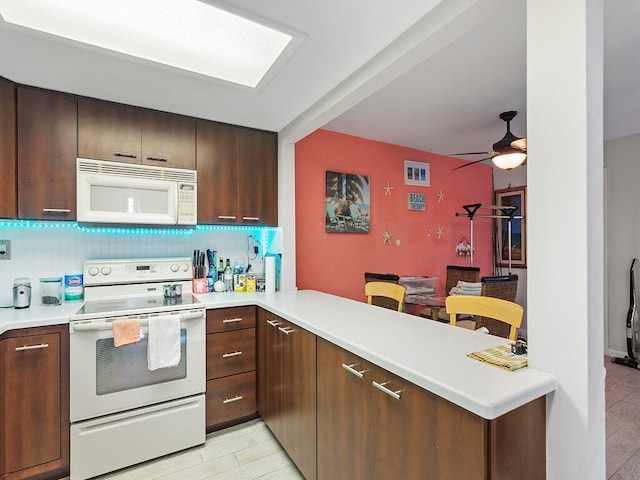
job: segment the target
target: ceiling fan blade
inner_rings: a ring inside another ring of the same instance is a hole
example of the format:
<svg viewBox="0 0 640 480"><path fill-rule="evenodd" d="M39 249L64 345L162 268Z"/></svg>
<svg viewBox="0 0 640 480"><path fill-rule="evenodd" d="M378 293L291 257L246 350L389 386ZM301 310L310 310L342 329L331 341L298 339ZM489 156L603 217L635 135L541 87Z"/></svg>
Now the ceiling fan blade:
<svg viewBox="0 0 640 480"><path fill-rule="evenodd" d="M493 153L491 152L484 151L482 152L475 152L457 153L453 153L448 155L454 156L473 155L481 155L479 154L487 155Z"/></svg>
<svg viewBox="0 0 640 480"><path fill-rule="evenodd" d="M459 166L451 170L457 170L466 167L482 162L486 160L489 160L493 157L487 157L482 159L473 161Z"/></svg>

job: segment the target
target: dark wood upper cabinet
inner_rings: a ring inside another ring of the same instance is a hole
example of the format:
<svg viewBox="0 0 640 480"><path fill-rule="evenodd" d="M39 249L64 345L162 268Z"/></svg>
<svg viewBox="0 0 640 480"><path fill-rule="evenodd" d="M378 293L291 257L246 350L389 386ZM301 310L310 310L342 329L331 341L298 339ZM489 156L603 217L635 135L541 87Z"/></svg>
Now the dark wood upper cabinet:
<svg viewBox="0 0 640 480"><path fill-rule="evenodd" d="M198 119L197 124L198 214L198 223L209 224L277 225L277 134Z"/></svg>
<svg viewBox="0 0 640 480"><path fill-rule="evenodd" d="M0 170L2 173L0 176L0 217L9 218L15 218L17 214L17 176L16 153L16 110L15 87L14 83L0 77Z"/></svg>
<svg viewBox="0 0 640 480"><path fill-rule="evenodd" d="M75 166L77 154L77 97L61 93L36 88L17 86L17 112L18 200L18 217L22 219L70 220L76 219L76 193Z"/></svg>
<svg viewBox="0 0 640 480"><path fill-rule="evenodd" d="M145 110L141 110L142 142L142 163L145 164L166 167L192 169L196 169L196 140L195 119L170 113Z"/></svg>
<svg viewBox="0 0 640 480"><path fill-rule="evenodd" d="M197 141L198 201L198 222L203 224L236 223L238 218L238 169L235 161L237 149L237 128L229 125L203 120L197 120Z"/></svg>
<svg viewBox="0 0 640 480"><path fill-rule="evenodd" d="M78 99L78 157L102 160L108 160L132 163L141 163L141 133L139 109L118 104L89 99L82 98Z"/></svg>
<svg viewBox="0 0 640 480"><path fill-rule="evenodd" d="M241 223L248 224L254 223L268 225L277 225L277 133L244 129L239 129L238 138L239 196L238 200Z"/></svg>
<svg viewBox="0 0 640 480"><path fill-rule="evenodd" d="M153 165L165 167L195 169L196 162L195 153L195 119L189 117L139 108L99 100L80 98L78 106L78 149L80 157L104 160Z"/></svg>

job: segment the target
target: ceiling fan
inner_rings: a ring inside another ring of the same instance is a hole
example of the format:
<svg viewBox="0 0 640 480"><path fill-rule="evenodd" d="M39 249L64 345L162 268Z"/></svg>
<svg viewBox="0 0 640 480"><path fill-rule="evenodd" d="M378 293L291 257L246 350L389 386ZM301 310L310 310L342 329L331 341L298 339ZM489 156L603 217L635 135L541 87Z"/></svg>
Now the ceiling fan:
<svg viewBox="0 0 640 480"><path fill-rule="evenodd" d="M509 170L524 164L527 156L527 139L518 137L512 134L510 128L510 123L517 114L516 110L500 113L499 117L507 123L507 131L504 137L492 145L493 152L471 152L451 154L456 156L469 155L490 155L490 156L464 164L453 169L455 170L473 165L490 159L498 168Z"/></svg>

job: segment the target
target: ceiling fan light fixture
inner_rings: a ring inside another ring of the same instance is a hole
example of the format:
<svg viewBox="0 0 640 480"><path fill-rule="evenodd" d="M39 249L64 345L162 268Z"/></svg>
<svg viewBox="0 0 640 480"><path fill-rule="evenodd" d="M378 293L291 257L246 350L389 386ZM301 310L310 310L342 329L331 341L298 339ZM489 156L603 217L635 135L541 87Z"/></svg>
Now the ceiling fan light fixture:
<svg viewBox="0 0 640 480"><path fill-rule="evenodd" d="M492 161L496 167L506 170L510 170L519 166L526 160L527 154L523 152L519 151L508 152L500 153L492 157Z"/></svg>

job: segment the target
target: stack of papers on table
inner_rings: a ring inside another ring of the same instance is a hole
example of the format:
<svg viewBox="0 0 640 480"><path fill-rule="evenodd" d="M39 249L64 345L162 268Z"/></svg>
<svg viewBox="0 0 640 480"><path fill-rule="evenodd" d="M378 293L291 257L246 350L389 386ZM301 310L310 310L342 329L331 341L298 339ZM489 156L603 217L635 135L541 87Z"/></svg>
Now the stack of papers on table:
<svg viewBox="0 0 640 480"><path fill-rule="evenodd" d="M470 358L477 360L511 371L526 367L528 364L528 358L527 354L517 355L511 352L511 344L506 344L476 352L470 353L466 356Z"/></svg>
<svg viewBox="0 0 640 480"><path fill-rule="evenodd" d="M453 287L449 293L451 295L481 295L482 282L472 282L458 281L457 285Z"/></svg>

